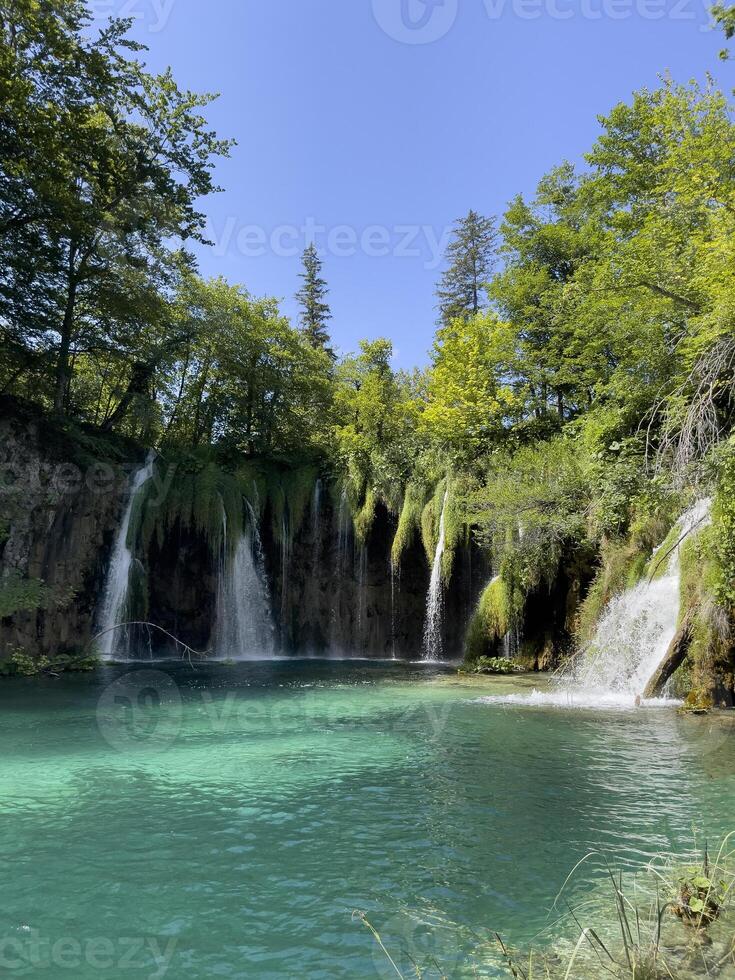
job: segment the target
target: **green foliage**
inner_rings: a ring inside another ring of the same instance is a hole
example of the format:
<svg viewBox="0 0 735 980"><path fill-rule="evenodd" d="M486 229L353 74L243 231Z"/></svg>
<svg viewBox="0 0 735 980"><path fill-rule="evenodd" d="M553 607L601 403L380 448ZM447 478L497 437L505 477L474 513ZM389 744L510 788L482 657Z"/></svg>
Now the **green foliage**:
<svg viewBox="0 0 735 980"><path fill-rule="evenodd" d="M114 18L98 33L91 28L86 5L78 0L53 0L42 4L22 0L0 24L4 117L0 149L4 191L0 208L3 259L2 320L7 342L3 349L2 372L21 391L38 393L58 414L77 413L79 403L100 407L100 399L111 391L108 419L120 424L137 402L151 408L147 387L157 367L181 345L170 300L171 292L192 258L170 246L171 240L203 239L204 215L196 209L197 199L216 190L212 175L212 160L229 152L230 144L215 138L201 114L212 98L180 90L169 71L157 76L146 71L139 55L143 47L126 37L131 22ZM146 408L137 415L145 427Z"/></svg>
<svg viewBox="0 0 735 980"><path fill-rule="evenodd" d="M421 534L427 561L432 567L435 557L439 538L441 517L445 506L445 498L448 499L448 480L443 480L436 486L433 494L424 507L421 516Z"/></svg>
<svg viewBox="0 0 735 980"><path fill-rule="evenodd" d="M456 551L461 544L466 544L469 539L469 530L464 509L463 483L448 477L436 485L433 495L422 509L420 524L422 541L429 565L433 567L439 538L442 514L444 518L445 546L442 562L442 576L445 583L450 581Z"/></svg>
<svg viewBox="0 0 735 980"><path fill-rule="evenodd" d="M577 639L582 644L588 644L593 639L598 623L611 600L625 591L632 588L643 578L657 578L667 573L673 549L679 541L681 531L676 522L682 507L675 495L659 493L654 482L643 496L629 499L626 506L629 516L624 521L629 525L627 535L603 539L599 547L598 567L592 584L580 608L576 626Z"/></svg>
<svg viewBox="0 0 735 980"><path fill-rule="evenodd" d="M366 495L362 506L354 517L354 527L356 540L359 545L364 545L375 518L376 507L378 502L376 493L370 489Z"/></svg>
<svg viewBox="0 0 735 980"><path fill-rule="evenodd" d="M157 460L157 478L149 482L135 500L128 535L128 545L136 552L145 554L154 540L160 546L175 529L196 534L216 557L224 549L235 550L248 518L249 507L259 519L268 510L275 540L291 542L302 524L314 491L318 470L310 465L292 469L264 461L242 461L234 470L209 449L189 452L168 453Z"/></svg>
<svg viewBox="0 0 735 980"><path fill-rule="evenodd" d="M437 290L441 320L444 325L476 315L484 303L483 295L489 279L497 248L498 235L494 218L483 217L471 209L467 215L456 223L453 239L447 250L446 259L448 267Z"/></svg>
<svg viewBox="0 0 735 980"><path fill-rule="evenodd" d="M716 548L717 529L711 525L691 535L682 543L680 556L681 570L681 591L680 614L683 620L686 616L691 623L691 639L685 664L690 708L707 704L711 706L718 677L732 671L731 657L732 643L732 620L727 608L718 601L718 587L722 580L722 572Z"/></svg>
<svg viewBox="0 0 735 980"><path fill-rule="evenodd" d="M503 438L505 426L522 415L522 403L505 380L508 362L514 355L514 332L490 313L463 319L452 320L438 331L434 345L424 407L419 419L419 431L425 434L445 452L449 452L455 461L466 464L474 460L477 454Z"/></svg>
<svg viewBox="0 0 735 980"><path fill-rule="evenodd" d="M319 470L312 466L306 466L296 469L268 468L265 483L265 494L264 505L270 503L273 535L276 541L280 543L286 542L290 544L301 526L313 493Z"/></svg>
<svg viewBox="0 0 735 980"><path fill-rule="evenodd" d="M178 301L178 315L188 330L186 348L161 371L162 407L167 420L164 433L165 443L182 446L206 446L215 443L222 452L232 456L283 458L290 462L314 459L324 451L332 415L333 392L332 359L322 348L312 346L308 338L289 324L273 299L254 299L242 287L230 285L220 278L205 282L195 277L185 279Z"/></svg>
<svg viewBox="0 0 735 980"><path fill-rule="evenodd" d="M541 579L554 580L564 549L573 542L583 546L588 537L588 514L591 491L587 479L583 453L575 440L556 436L552 441L522 447L514 452L498 452L490 458L486 473L477 486L466 494L469 518L477 528L479 536L492 549L497 565L504 556L515 556L517 574L529 589Z"/></svg>
<svg viewBox="0 0 735 980"><path fill-rule="evenodd" d="M29 677L47 674L58 674L66 672L90 672L99 668L101 662L98 656L83 651L61 654L57 654L52 657L43 656L32 656L19 649L15 649L7 660L0 662L0 676L14 676Z"/></svg>
<svg viewBox="0 0 735 980"><path fill-rule="evenodd" d="M296 296L301 308L301 325L304 335L313 348L327 351L332 356L334 356L328 345L330 340L327 324L331 317L331 312L327 302L328 288L326 282L321 276L322 263L314 244L312 242L303 253L303 271L301 275L303 286Z"/></svg>
<svg viewBox="0 0 735 980"><path fill-rule="evenodd" d="M27 612L42 608L48 608L54 601L53 593L41 580L33 578L26 578L17 573L10 573L0 583L0 619L11 617L19 612Z"/></svg>
<svg viewBox="0 0 735 980"><path fill-rule="evenodd" d="M360 355L345 359L337 371L335 445L339 466L350 486L351 496L362 501L368 488L373 490L394 513L400 508L400 491L412 474L416 461L414 388L411 379L393 371L390 364L393 354L392 343L381 339L371 343L362 342Z"/></svg>
<svg viewBox="0 0 735 980"><path fill-rule="evenodd" d="M718 3L712 7L711 12L716 23L723 31L727 40L731 39L735 33L735 5L727 5ZM720 53L721 59L726 60L730 57L727 49L723 49Z"/></svg>
<svg viewBox="0 0 735 980"><path fill-rule="evenodd" d="M221 278L203 281L182 242L202 240L204 221L197 200L214 192L213 165L231 146L210 131L203 115L211 98L182 91L169 73L148 72L123 20L93 32L81 0L21 1L0 25L3 120L0 135L0 390L57 415L43 430L50 443L77 459L127 459L132 439L161 449L158 477L137 500L129 540L141 553L176 527L197 532L216 554L236 542L250 507L271 518L275 540L289 544L304 520L318 471L346 492L358 542L365 541L379 505L400 516L391 555L395 566L419 529L428 561L433 563L446 487L444 579L449 580L457 547L472 533L501 571L501 584L484 596L473 627L480 647L519 617L527 595L569 563L586 568L596 555L599 570L580 617L580 636L588 635L610 597L640 576L654 544L666 537L684 496L715 471L718 482L712 533L700 540L706 587L691 602L719 613L696 621L719 636L694 637L692 660L725 663L724 619L731 625L735 603L735 466L725 446L735 424L735 278L735 129L728 100L711 86L662 84L612 108L581 168L563 162L541 178L534 194L512 200L499 225L473 211L458 223L439 290L441 320L428 371L396 371L391 341L376 338L336 363L328 347L326 287L315 247L304 253L301 331L290 324L273 298L258 298ZM36 607L47 599L35 584L5 581L4 609ZM730 37L733 10L719 5L713 13ZM504 262L493 276L497 250Z"/></svg>
<svg viewBox="0 0 735 980"><path fill-rule="evenodd" d="M411 482L406 488L397 528L392 545L391 554L391 560L394 567L399 567L403 555L422 528L422 514L426 504L427 488L423 483L415 483Z"/></svg>
<svg viewBox="0 0 735 980"><path fill-rule="evenodd" d="M160 478L148 482L135 500L128 535L128 546L145 554L154 540L162 547L165 537L176 528L196 533L207 543L213 553L217 553L226 545L233 550L243 529L245 501L252 490L242 470L235 474L226 470L208 453L190 453L158 459L156 466Z"/></svg>
<svg viewBox="0 0 735 980"><path fill-rule="evenodd" d="M714 539L713 544L719 567L719 573L716 585L716 594L719 602L730 611L730 615L735 619L735 447L732 438L723 462L713 510Z"/></svg>
<svg viewBox="0 0 735 980"><path fill-rule="evenodd" d="M519 624L525 604L525 598L522 590L514 579L511 569L506 568L506 575L502 573L494 578L483 592L470 624L466 640L465 658L468 663L475 663L488 652L494 650L500 641Z"/></svg>
<svg viewBox="0 0 735 980"><path fill-rule="evenodd" d="M460 669L460 672L467 674L490 675L509 675L523 672L523 667L510 660L499 657L490 657L482 656Z"/></svg>

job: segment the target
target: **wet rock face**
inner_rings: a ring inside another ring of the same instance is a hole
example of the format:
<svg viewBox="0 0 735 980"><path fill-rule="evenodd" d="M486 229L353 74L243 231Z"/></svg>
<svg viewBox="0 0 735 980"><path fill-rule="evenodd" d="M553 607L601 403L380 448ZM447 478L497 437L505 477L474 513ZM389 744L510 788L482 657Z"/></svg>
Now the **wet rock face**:
<svg viewBox="0 0 735 980"><path fill-rule="evenodd" d="M91 639L95 608L104 580L106 564L125 499L127 481L124 467L71 457L63 445L54 445L37 421L7 417L0 419L0 591L18 597L4 605L5 618L0 621L0 660L19 648L36 655L82 649ZM41 589L41 607L23 599L24 588Z"/></svg>
<svg viewBox="0 0 735 980"><path fill-rule="evenodd" d="M318 513L308 512L286 549L273 533L271 516L266 509L260 530L277 649L283 654L421 658L430 569L418 536L404 554L400 569L391 570L390 555L396 520L381 506L363 546L356 541L352 531L340 533L338 507L325 489ZM216 612L219 569L215 565L205 543L178 527L168 535L162 547L153 544L145 561L148 568L148 612L151 619L197 650L212 647ZM456 554L452 579L444 598L444 657L457 659L462 656L466 627L489 570L475 547L467 547ZM152 637L154 653L174 652L165 639Z"/></svg>
<svg viewBox="0 0 735 980"><path fill-rule="evenodd" d="M280 646L286 652L306 654L334 653L355 656L421 658L427 594L431 572L419 536L403 554L400 568L391 569L390 555L397 520L380 504L364 545L339 532L339 515L331 497L324 502L317 521L305 521L292 544L287 557L285 577L283 551L266 532L263 537ZM470 546L456 554L452 580L444 595L443 656L454 658L462 656L465 630L488 569Z"/></svg>
<svg viewBox="0 0 735 980"><path fill-rule="evenodd" d="M400 570L391 575L390 551L396 523L381 506L364 544L357 542L352 533L339 535L338 515L331 501L327 500L316 522L306 522L295 537L287 562L287 572L284 577L282 551L271 541L265 541L267 561L281 646L286 652L384 657L420 656L424 613L429 572L420 544L405 556Z"/></svg>
<svg viewBox="0 0 735 980"><path fill-rule="evenodd" d="M212 641L217 599L218 571L213 565L206 543L188 531L177 526L166 538L162 547L153 541L147 560L147 594L144 604L145 619L161 627L200 653L207 651ZM180 655L182 651L160 634L148 636L146 630L146 636L138 635L138 642L146 645L150 642L152 651L166 655Z"/></svg>
<svg viewBox="0 0 735 980"><path fill-rule="evenodd" d="M124 464L84 458L78 447L47 431L39 420L12 416L0 418L0 601L15 589L16 603L3 602L0 624L0 660L18 649L37 656L85 649L93 636L113 546L128 499L131 475L143 462L133 456ZM273 533L271 516L266 510L261 529L264 558L277 649L286 654L421 658L430 567L418 536L405 551L399 569L391 569L390 556L397 519L380 505L364 544L355 540L351 519L341 519L333 494L325 486L285 549ZM146 554L138 554L133 618L151 621L199 652L212 648L221 570L207 543L190 530L175 525L161 540L154 534ZM444 594L443 657L461 658L467 624L489 571L478 550L468 545L455 554L452 579ZM142 655L176 654L176 647L162 635L138 630L133 643Z"/></svg>

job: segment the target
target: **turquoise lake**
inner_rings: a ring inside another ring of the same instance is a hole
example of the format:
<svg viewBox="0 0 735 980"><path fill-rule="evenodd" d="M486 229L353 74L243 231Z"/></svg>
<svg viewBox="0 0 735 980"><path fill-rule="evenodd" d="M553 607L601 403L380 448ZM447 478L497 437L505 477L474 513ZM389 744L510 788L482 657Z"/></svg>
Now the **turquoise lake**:
<svg viewBox="0 0 735 980"><path fill-rule="evenodd" d="M471 683L436 665L295 660L190 668L187 664L108 667L94 674L0 682L0 857L2 869L0 976L222 978L393 978L397 974L355 911L365 912L401 970L418 961L428 976L505 976L490 942L495 931L516 947L547 942L559 913L550 908L569 871L590 849L602 849L617 866L633 868L659 854L684 854L705 837L715 841L735 827L735 740L730 722L681 716L671 708L607 711L480 701L481 696L533 688L535 679ZM583 865L568 893L575 901L596 895L604 874L598 864Z"/></svg>

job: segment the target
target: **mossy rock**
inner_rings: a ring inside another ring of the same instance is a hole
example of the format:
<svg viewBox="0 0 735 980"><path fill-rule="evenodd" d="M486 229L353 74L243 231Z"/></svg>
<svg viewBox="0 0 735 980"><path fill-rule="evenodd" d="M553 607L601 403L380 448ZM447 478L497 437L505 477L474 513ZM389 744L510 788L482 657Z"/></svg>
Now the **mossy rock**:
<svg viewBox="0 0 735 980"><path fill-rule="evenodd" d="M706 714L714 708L714 701L711 692L700 689L696 689L689 692L685 699L684 703L680 710L684 713L697 714Z"/></svg>

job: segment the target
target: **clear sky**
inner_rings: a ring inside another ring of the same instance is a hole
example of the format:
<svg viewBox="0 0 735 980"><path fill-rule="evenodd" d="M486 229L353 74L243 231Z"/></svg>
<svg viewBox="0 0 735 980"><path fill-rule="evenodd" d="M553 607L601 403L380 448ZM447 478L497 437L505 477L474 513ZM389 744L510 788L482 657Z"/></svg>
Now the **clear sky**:
<svg viewBox="0 0 735 980"><path fill-rule="evenodd" d="M204 202L216 248L200 254L201 272L242 283L254 294L280 296L285 312L295 317L301 251L308 238L315 237L331 289L333 340L342 351L354 350L361 337L388 336L394 340L398 367L425 363L435 327L434 286L438 276L437 253L452 222L470 208L498 215L516 192L532 193L539 176L562 159L579 160L599 132L598 116L639 87L657 85L657 76L668 69L676 80L703 79L707 71L732 88L735 70L716 58L724 39L708 27L707 0L454 0L178 0L97 0L92 7L101 15L135 15L135 35L149 46L148 65L159 70L170 64L182 86L222 93L208 114L219 135L237 138L238 146L217 171L224 192Z"/></svg>

